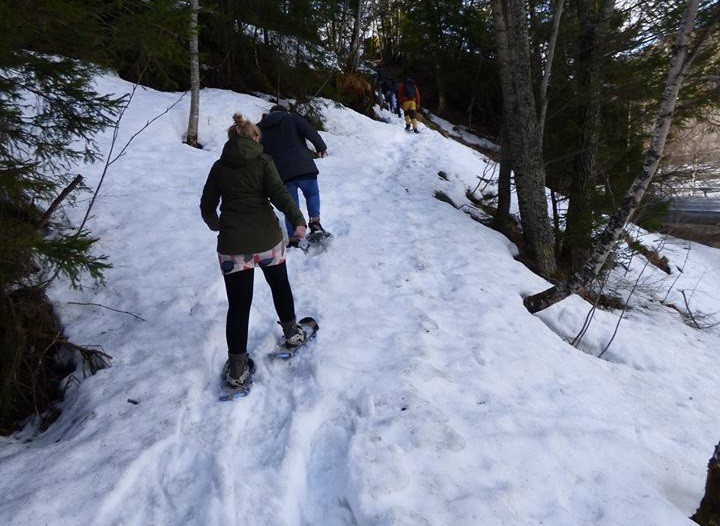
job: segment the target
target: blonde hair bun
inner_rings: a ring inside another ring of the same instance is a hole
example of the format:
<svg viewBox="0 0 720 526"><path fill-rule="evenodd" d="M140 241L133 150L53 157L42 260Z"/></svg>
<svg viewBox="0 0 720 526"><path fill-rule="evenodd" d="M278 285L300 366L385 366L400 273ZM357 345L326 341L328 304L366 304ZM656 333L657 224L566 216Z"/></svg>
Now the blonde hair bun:
<svg viewBox="0 0 720 526"><path fill-rule="evenodd" d="M241 113L237 112L232 115L234 123L228 129L228 138L230 139L236 137L246 137L254 140L260 136L260 130L255 125L244 118Z"/></svg>

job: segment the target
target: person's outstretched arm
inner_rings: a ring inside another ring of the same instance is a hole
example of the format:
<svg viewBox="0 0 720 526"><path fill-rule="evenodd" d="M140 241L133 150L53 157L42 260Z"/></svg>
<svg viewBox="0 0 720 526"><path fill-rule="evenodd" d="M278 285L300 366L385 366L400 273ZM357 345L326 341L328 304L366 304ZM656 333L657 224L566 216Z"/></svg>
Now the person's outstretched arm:
<svg viewBox="0 0 720 526"><path fill-rule="evenodd" d="M297 114L292 113L293 118L299 131L300 131L301 135L311 142L315 148L316 152L322 156L324 151L326 153L327 147L321 136L305 118Z"/></svg>
<svg viewBox="0 0 720 526"><path fill-rule="evenodd" d="M220 201L220 193L215 179L213 170L211 169L203 189L200 205L201 215L204 221L212 231L219 231L219 220L217 212L217 208Z"/></svg>

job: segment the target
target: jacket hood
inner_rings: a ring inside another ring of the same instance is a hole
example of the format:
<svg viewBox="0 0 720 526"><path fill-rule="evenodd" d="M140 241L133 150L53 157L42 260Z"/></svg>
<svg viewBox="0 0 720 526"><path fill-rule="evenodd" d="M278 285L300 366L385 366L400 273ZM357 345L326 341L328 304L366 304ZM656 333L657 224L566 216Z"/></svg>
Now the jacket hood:
<svg viewBox="0 0 720 526"><path fill-rule="evenodd" d="M287 111L271 111L262 118L260 125L261 128L267 128L277 126L279 123L290 115Z"/></svg>
<svg viewBox="0 0 720 526"><path fill-rule="evenodd" d="M242 137L236 137L228 140L224 146L220 159L222 163L230 167L238 167L246 164L260 155L263 151L262 145L248 138Z"/></svg>

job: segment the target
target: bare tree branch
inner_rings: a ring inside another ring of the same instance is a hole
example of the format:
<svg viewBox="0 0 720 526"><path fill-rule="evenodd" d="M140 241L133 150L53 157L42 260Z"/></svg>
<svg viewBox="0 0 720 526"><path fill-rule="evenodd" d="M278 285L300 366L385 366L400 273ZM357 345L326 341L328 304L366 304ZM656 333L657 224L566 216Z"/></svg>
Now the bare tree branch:
<svg viewBox="0 0 720 526"><path fill-rule="evenodd" d="M81 175L77 175L73 180L58 196L52 203L37 223L37 228L42 228L47 223L54 212L64 199L82 182L83 178Z"/></svg>
<svg viewBox="0 0 720 526"><path fill-rule="evenodd" d="M107 155L105 165L98 184L82 221L78 229L78 233L83 229L88 219L110 166L116 162L120 157L124 156L127 150L133 141L154 122L166 114L178 104L183 99L187 92L182 93L179 98L164 110L148 121L128 139L119 152L114 158L112 156L117 140L119 132L119 125L136 92L138 85L134 85L127 103L120 113L116 122L113 134L110 150Z"/></svg>
<svg viewBox="0 0 720 526"><path fill-rule="evenodd" d="M94 306L101 307L115 312L127 314L141 321L147 321L140 316L130 312L116 309L100 304L96 303L86 302L66 302L70 305Z"/></svg>
<svg viewBox="0 0 720 526"><path fill-rule="evenodd" d="M619 329L620 324L626 312L631 298L639 283L642 276L650 262L647 259L642 270L635 281L631 290L626 300L621 313L619 316L612 335L608 342L602 351L598 356L598 358L602 358L602 357L609 349L617 334Z"/></svg>

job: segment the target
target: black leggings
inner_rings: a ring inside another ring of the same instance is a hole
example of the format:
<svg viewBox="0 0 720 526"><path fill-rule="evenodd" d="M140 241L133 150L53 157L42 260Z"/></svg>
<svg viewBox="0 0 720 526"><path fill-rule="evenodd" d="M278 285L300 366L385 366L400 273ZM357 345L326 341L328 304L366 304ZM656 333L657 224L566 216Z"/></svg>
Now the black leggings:
<svg viewBox="0 0 720 526"><path fill-rule="evenodd" d="M226 327L226 336L229 354L241 354L247 352L247 347L249 319L253 295L254 269L235 272L224 276L229 306L227 314ZM295 319L294 301L289 281L285 262L277 265L260 267L271 289L274 305L280 322L288 322Z"/></svg>

